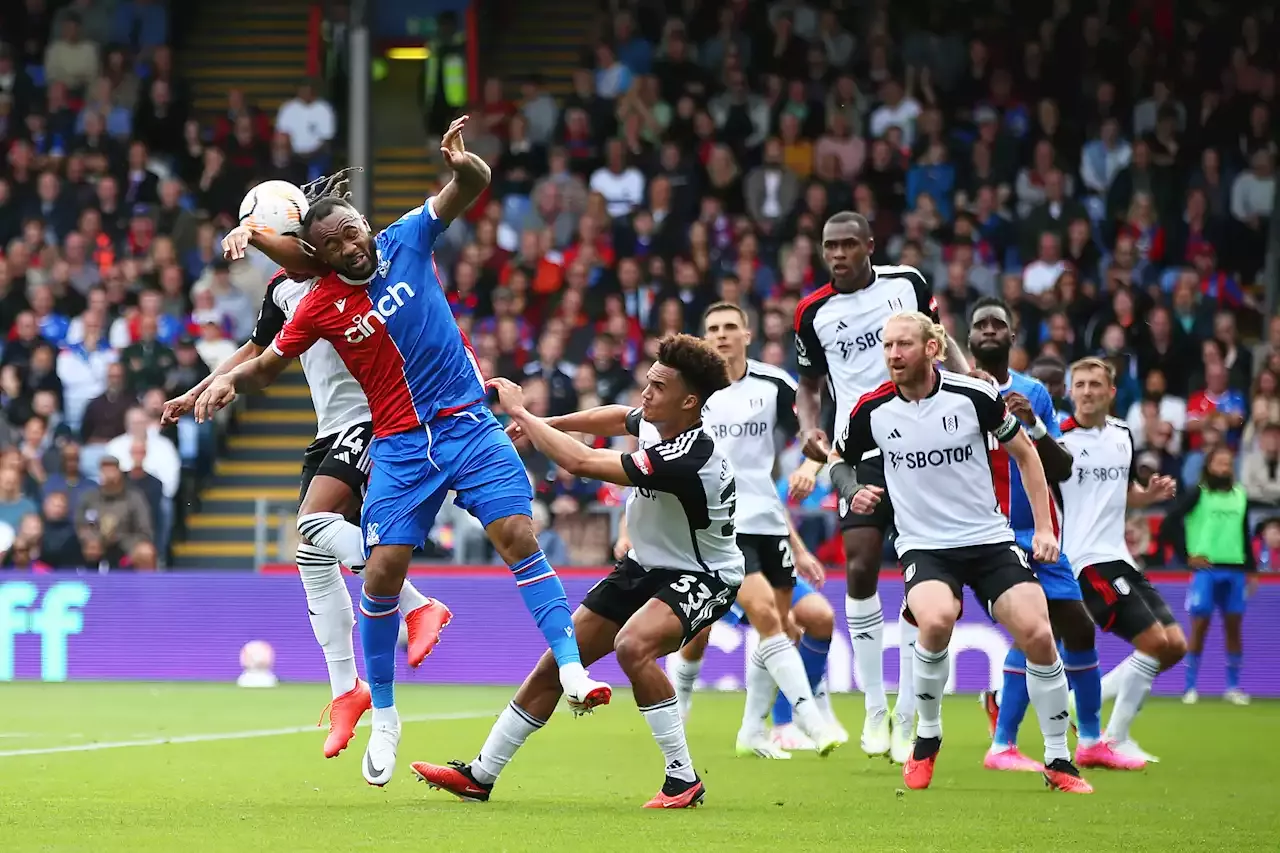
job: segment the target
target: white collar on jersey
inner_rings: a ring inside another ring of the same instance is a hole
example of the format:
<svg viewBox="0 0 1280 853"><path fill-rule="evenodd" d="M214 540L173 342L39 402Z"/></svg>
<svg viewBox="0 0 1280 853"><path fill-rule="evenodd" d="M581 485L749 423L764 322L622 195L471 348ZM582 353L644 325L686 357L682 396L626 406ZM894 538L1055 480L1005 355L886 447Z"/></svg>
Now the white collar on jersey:
<svg viewBox="0 0 1280 853"><path fill-rule="evenodd" d="M375 277L380 274L385 274L386 269L390 265L383 260L380 249L375 248L377 263L373 271L365 279L355 279L349 278L335 271L338 277L344 282L350 285L367 285Z"/></svg>

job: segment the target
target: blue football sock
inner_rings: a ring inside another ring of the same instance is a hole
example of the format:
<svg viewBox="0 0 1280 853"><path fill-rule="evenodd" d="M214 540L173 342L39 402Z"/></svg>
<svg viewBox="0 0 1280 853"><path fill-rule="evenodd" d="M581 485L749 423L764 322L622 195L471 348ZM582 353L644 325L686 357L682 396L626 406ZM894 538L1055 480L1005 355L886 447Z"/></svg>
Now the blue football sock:
<svg viewBox="0 0 1280 853"><path fill-rule="evenodd" d="M1093 742L1101 738L1101 680L1098 652L1094 649L1086 651L1064 651L1063 660L1070 687L1075 693L1078 735L1080 739Z"/></svg>
<svg viewBox="0 0 1280 853"><path fill-rule="evenodd" d="M830 640L818 640L803 634L798 645L798 650L803 663L811 690L816 691L825 674L830 647ZM790 723L793 717L791 705L779 691L773 710L773 722L776 727Z"/></svg>
<svg viewBox="0 0 1280 853"><path fill-rule="evenodd" d="M820 640L812 638L803 634L797 647L804 666L811 690L816 691L826 673L826 669L831 643L830 639Z"/></svg>
<svg viewBox="0 0 1280 853"><path fill-rule="evenodd" d="M525 605L546 640L559 667L580 662L580 656L572 621L572 615L563 586L541 549L510 567Z"/></svg>
<svg viewBox="0 0 1280 853"><path fill-rule="evenodd" d="M1185 656L1184 660L1185 668L1185 692L1196 689L1200 659L1200 653L1188 652Z"/></svg>
<svg viewBox="0 0 1280 853"><path fill-rule="evenodd" d="M1242 665L1242 653L1233 654L1227 653L1226 682L1226 689L1233 690L1239 689L1240 681L1240 673Z"/></svg>
<svg viewBox="0 0 1280 853"><path fill-rule="evenodd" d="M992 744L999 747L1016 746L1018 730L1030 704L1025 672L1026 658L1022 651L1014 648L1007 653L1004 665L1004 676L995 736Z"/></svg>
<svg viewBox="0 0 1280 853"><path fill-rule="evenodd" d="M361 616L359 624L366 673L370 686L373 708L389 708L394 706L395 655L398 640L400 623L398 609L400 596L372 596L362 589L360 601Z"/></svg>

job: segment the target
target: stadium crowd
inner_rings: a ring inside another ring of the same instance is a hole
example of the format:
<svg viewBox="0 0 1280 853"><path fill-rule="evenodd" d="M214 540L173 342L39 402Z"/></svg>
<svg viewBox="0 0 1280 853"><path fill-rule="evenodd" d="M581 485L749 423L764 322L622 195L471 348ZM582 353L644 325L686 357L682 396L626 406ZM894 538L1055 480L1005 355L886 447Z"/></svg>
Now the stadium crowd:
<svg viewBox="0 0 1280 853"><path fill-rule="evenodd" d="M275 116L263 115L232 90L224 114L197 117L191 107L190 87L174 65L168 4L157 0L32 0L6 5L0 17L0 323L6 334L0 366L0 546L4 567L153 569L162 564L189 494L212 467L216 428L186 419L175 428L159 427L163 401L203 378L249 334L269 272L265 259L233 269L222 260L217 242L233 224L246 187L272 177L302 183L319 164L334 130L297 140L299 112L328 108L305 88Z"/></svg>
<svg viewBox="0 0 1280 853"><path fill-rule="evenodd" d="M457 322L472 336L485 374L524 378L531 409L550 413L633 399L660 334L697 330L704 306L721 299L742 305L754 322L752 357L794 371L792 319L797 301L824 281L819 234L830 213L853 208L873 224L876 263L916 265L933 284L946 325L964 343L970 305L995 294L1013 305L1019 327L1013 365L1045 380L1066 416L1066 364L1099 353L1118 369L1117 410L1141 446L1137 467L1195 484L1208 448L1231 446L1258 516L1261 564L1280 564L1280 473L1280 320L1259 315L1280 116L1275 75L1261 48L1278 34L1274 10L1233 11L1214 3L1174 15L1172 2L1014 4L994 0L911 9L879 0L853 4L776 0L760 15L746 1L667 3L612 3L583 52L570 95L558 103L539 77L487 81L473 100L467 145L495 164L492 190L436 244ZM273 118L230 91L224 114L196 117L169 45L165 3L140 0L74 0L53 11L32 0L3 18L6 43L0 46L0 323L8 332L0 368L0 541L7 565L150 567L163 562L183 491L211 468L216 438L190 421L160 430L162 400L192 385L248 335L269 269L221 263L216 247L247 185L272 177L301 182L327 165L334 111L307 86ZM599 563L611 549L602 508L620 504L620 490L577 480L529 454L546 550L555 562ZM840 560L826 517L834 498L821 486L796 512L806 538L832 563ZM432 549L459 552L475 539L462 512L445 512ZM1153 565L1167 558L1153 525L1138 517L1131 526L1134 552Z"/></svg>
<svg viewBox="0 0 1280 853"><path fill-rule="evenodd" d="M1225 444L1235 451L1250 498L1262 509L1280 507L1280 319L1258 314L1280 117L1275 74L1261 47L1277 35L1274 11L1234 12L1212 3L1174 17L1172 2L1013 4L829 4L776 0L763 16L734 0L712 4L614 3L603 15L562 104L550 97L536 74L518 81L488 80L472 109L484 138L468 144L497 157L492 195L444 237L439 250L458 322L472 333L485 373L524 377L540 407L552 415L592 404L633 401L659 335L698 329L702 310L717 299L740 304L754 320L753 357L795 372L792 319L797 301L826 281L820 255L821 224L836 210L855 209L873 224L876 264L912 264L932 282L946 326L964 343L970 307L982 296L1002 296L1019 322L1013 366L1045 381L1066 418L1066 366L1081 356L1099 354L1116 367L1119 385L1115 415L1127 421L1139 445L1138 470L1197 484L1207 449ZM559 529L573 531L585 508L618 502L617 490L573 479L533 456L527 461ZM839 547L816 511L835 502L821 489L798 509L807 537L828 542L819 552L837 563ZM1166 560L1155 516L1132 523L1133 550L1151 565ZM1268 522L1256 542L1265 566L1280 543L1280 522ZM598 535L568 548L576 560L601 560Z"/></svg>

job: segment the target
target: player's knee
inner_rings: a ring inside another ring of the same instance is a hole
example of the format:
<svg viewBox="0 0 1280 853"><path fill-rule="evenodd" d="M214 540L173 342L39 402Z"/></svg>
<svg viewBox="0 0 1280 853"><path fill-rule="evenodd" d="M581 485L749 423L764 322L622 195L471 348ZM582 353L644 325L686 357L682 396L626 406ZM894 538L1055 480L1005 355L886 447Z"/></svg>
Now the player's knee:
<svg viewBox="0 0 1280 853"><path fill-rule="evenodd" d="M494 547L509 566L527 558L537 552L539 548L531 517L526 515L511 515L493 521L486 527L486 531Z"/></svg>
<svg viewBox="0 0 1280 853"><path fill-rule="evenodd" d="M1040 665L1050 665L1057 657L1057 647L1053 632L1048 620L1029 625L1022 630L1018 639L1018 644L1030 662Z"/></svg>
<svg viewBox="0 0 1280 853"><path fill-rule="evenodd" d="M614 647L616 659L621 669L629 676L650 660L655 659L653 644L637 632L624 630L616 636Z"/></svg>
<svg viewBox="0 0 1280 853"><path fill-rule="evenodd" d="M1166 628L1162 635L1160 647L1157 653L1153 655L1160 661L1162 671L1166 671L1179 663L1185 656L1188 650L1186 637L1180 630Z"/></svg>
<svg viewBox="0 0 1280 853"><path fill-rule="evenodd" d="M793 610L797 622L805 634L815 639L828 640L833 636L835 619L834 612L829 603L820 595L809 595L800 601Z"/></svg>
<svg viewBox="0 0 1280 853"><path fill-rule="evenodd" d="M1093 650L1095 646L1095 626L1081 602L1075 601L1048 601L1052 629L1061 638L1066 649L1075 652L1085 652Z"/></svg>
<svg viewBox="0 0 1280 853"><path fill-rule="evenodd" d="M873 597L876 593L878 587L879 555L872 556L865 553L858 553L850 552L847 557L846 564L846 578L849 595L856 599L865 599Z"/></svg>
<svg viewBox="0 0 1280 853"><path fill-rule="evenodd" d="M678 654L685 660L691 662L701 661L704 656L706 649L709 644L711 625L701 631L691 640L679 650Z"/></svg>

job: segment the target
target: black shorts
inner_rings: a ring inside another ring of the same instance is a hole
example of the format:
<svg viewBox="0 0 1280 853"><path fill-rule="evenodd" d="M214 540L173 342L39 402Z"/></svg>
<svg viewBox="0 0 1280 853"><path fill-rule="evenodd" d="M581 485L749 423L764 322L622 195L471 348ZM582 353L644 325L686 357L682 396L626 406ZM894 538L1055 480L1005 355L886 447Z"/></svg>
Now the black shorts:
<svg viewBox="0 0 1280 853"><path fill-rule="evenodd" d="M615 569L588 592L581 604L587 609L622 626L651 599L657 599L669 606L682 623L683 633L681 645L687 643L703 628L715 622L728 613L735 600L738 587L726 584L713 575L699 572L684 572L662 569L646 570L633 560L624 558L616 564Z"/></svg>
<svg viewBox="0 0 1280 853"><path fill-rule="evenodd" d="M1131 642L1139 635L1154 625L1170 626L1177 623L1166 602L1144 574L1126 562L1117 560L1087 566L1083 568L1078 578L1083 600L1096 624L1104 631Z"/></svg>
<svg viewBox="0 0 1280 853"><path fill-rule="evenodd" d="M948 583L958 601L963 602L963 587L969 586L992 619L994 603L1007 591L1020 583L1039 583L1025 554L1014 542L1002 544L979 545L935 550L911 550L901 555L906 593L922 581L937 580Z"/></svg>
<svg viewBox="0 0 1280 853"><path fill-rule="evenodd" d="M793 590L797 583L796 564L788 536L736 533L736 541L744 556L746 574L760 572L774 589Z"/></svg>
<svg viewBox="0 0 1280 853"><path fill-rule="evenodd" d="M369 448L373 438L371 422L362 422L348 427L340 432L317 439L310 444L304 452L299 499L299 504L303 501L314 477L322 475L338 479L350 487L353 493L358 496L362 495L367 482L370 465Z"/></svg>
<svg viewBox="0 0 1280 853"><path fill-rule="evenodd" d="M852 512L847 501L842 499L839 503L839 529L843 531L868 527L878 529L884 537L888 537L893 532L894 512L887 489L884 471L884 458L882 453L858 462L856 469L856 475L859 486L873 485L886 490L882 498L870 514L863 514Z"/></svg>

